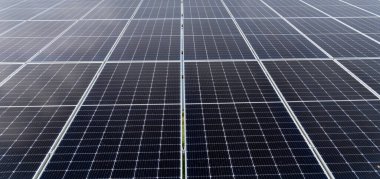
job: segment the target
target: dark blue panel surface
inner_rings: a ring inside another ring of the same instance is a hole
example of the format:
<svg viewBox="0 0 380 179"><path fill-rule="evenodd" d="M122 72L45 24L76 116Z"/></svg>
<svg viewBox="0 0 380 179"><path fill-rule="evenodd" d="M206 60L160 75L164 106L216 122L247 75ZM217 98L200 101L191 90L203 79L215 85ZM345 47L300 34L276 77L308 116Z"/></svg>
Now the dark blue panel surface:
<svg viewBox="0 0 380 179"><path fill-rule="evenodd" d="M256 103L252 104L220 104L186 105L186 114L187 176L190 178L208 178L212 177L219 178L252 178L256 177L271 178L326 178L323 171L297 128L281 103Z"/></svg>
<svg viewBox="0 0 380 179"><path fill-rule="evenodd" d="M137 106L100 106L82 107L68 130L51 160L44 172L41 178L135 178L180 178L181 153L180 116L180 106L174 105L139 105Z"/></svg>
<svg viewBox="0 0 380 179"><path fill-rule="evenodd" d="M180 103L180 63L132 63L130 64L107 64L98 78L91 91L86 99L85 104L157 104L176 103Z"/></svg>
<svg viewBox="0 0 380 179"><path fill-rule="evenodd" d="M4 85L0 87L0 92L1 96L0 101L0 106L15 106L46 105L76 105L86 89L88 85L97 71L100 64L41 64L39 65L29 64L22 69L11 78Z"/></svg>
<svg viewBox="0 0 380 179"><path fill-rule="evenodd" d="M23 178L32 178L51 147L62 128L68 119L74 107L14 107L4 108L0 108L0 116L1 120L0 124L0 139L1 143L0 152L0 178L12 178L16 179Z"/></svg>
<svg viewBox="0 0 380 179"><path fill-rule="evenodd" d="M319 151L325 161L336 178L380 178L379 170L380 154L380 142L379 138L380 132L379 124L380 114L380 105L379 101L368 102L362 101L349 101L345 102L325 102L319 103L315 102L299 103L289 103L304 128Z"/></svg>
<svg viewBox="0 0 380 179"><path fill-rule="evenodd" d="M186 103L206 103L229 102L253 102L276 101L280 100L263 72L257 62L201 62L197 63L185 63L186 81Z"/></svg>
<svg viewBox="0 0 380 179"><path fill-rule="evenodd" d="M325 100L351 100L374 99L378 99L373 94L336 64L332 61L321 61L288 61L264 62L264 63L272 77L283 94L285 98L289 101Z"/></svg>

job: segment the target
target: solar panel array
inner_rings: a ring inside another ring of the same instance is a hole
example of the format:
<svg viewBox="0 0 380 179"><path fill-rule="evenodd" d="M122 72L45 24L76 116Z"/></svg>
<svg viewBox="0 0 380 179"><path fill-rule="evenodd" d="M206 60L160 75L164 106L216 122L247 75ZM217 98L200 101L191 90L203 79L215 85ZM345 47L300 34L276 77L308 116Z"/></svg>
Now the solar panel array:
<svg viewBox="0 0 380 179"><path fill-rule="evenodd" d="M0 8L0 178L380 178L380 0L110 0L1 0Z"/></svg>

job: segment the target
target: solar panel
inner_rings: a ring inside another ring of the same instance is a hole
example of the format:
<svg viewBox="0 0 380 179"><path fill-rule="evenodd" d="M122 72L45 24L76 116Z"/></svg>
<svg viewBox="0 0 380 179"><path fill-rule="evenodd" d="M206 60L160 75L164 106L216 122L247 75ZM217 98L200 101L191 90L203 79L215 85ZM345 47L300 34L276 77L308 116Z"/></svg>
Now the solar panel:
<svg viewBox="0 0 380 179"><path fill-rule="evenodd" d="M257 103L253 104L212 104L186 105L187 120L186 124L187 146L187 176L191 178L214 177L222 177L226 178L231 177L259 177L276 178L281 177L298 178L307 177L326 178L321 168L291 119L284 108L281 103Z"/></svg>
<svg viewBox="0 0 380 179"><path fill-rule="evenodd" d="M37 57L32 60L34 61L102 61L106 56L116 40L116 37L102 37L61 37L55 41L50 46L40 53Z"/></svg>
<svg viewBox="0 0 380 179"><path fill-rule="evenodd" d="M0 0L0 178L190 178L380 178L379 120L380 116L380 55L380 0L143 0Z"/></svg>
<svg viewBox="0 0 380 179"><path fill-rule="evenodd" d="M12 30L2 35L5 37L55 37L58 35L70 26L73 22L71 21L56 21L58 22L52 21L30 21L24 23L20 25L15 29Z"/></svg>
<svg viewBox="0 0 380 179"><path fill-rule="evenodd" d="M338 5L340 6L316 6L318 9L334 17L365 17L374 16L371 14L354 7L350 6Z"/></svg>
<svg viewBox="0 0 380 179"><path fill-rule="evenodd" d="M2 34L15 27L16 26L22 22L19 21L0 21L0 34Z"/></svg>
<svg viewBox="0 0 380 179"><path fill-rule="evenodd" d="M205 103L228 102L253 102L278 101L280 100L259 66L257 62L200 62L196 63L185 63L186 81L186 103Z"/></svg>
<svg viewBox="0 0 380 179"><path fill-rule="evenodd" d="M79 21L71 28L65 33L64 32L63 36L72 36L76 37L87 36L92 36L96 37L100 36L107 37L111 36L116 37L120 34L123 28L127 22L126 20L111 20L113 21L105 20L83 20Z"/></svg>
<svg viewBox="0 0 380 179"><path fill-rule="evenodd" d="M13 72L22 65L14 64L3 64L1 65L0 66L0 82L2 81Z"/></svg>
<svg viewBox="0 0 380 179"><path fill-rule="evenodd" d="M72 111L74 107L2 107L0 110L1 125L0 129L1 133L0 138L1 144L0 153L1 151L0 164L0 178L32 178L46 155L49 151L51 146L55 140Z"/></svg>
<svg viewBox="0 0 380 179"><path fill-rule="evenodd" d="M83 18L86 19L122 19L126 20L130 18L135 10L135 8L129 8L131 7L123 8L117 8L119 7L111 8L104 8L98 7L91 11L88 15Z"/></svg>
<svg viewBox="0 0 380 179"><path fill-rule="evenodd" d="M342 18L344 19L340 19L340 20L354 28L364 33L380 33L380 19L378 18Z"/></svg>
<svg viewBox="0 0 380 179"><path fill-rule="evenodd" d="M261 6L255 7L256 6L251 7L237 6L239 7L230 6L229 8L231 12L234 16L236 18L271 18L280 17L275 13L270 9L271 8Z"/></svg>
<svg viewBox="0 0 380 179"><path fill-rule="evenodd" d="M309 35L309 37L319 45L323 47L328 53L334 57L378 57L380 54L380 44L370 40L366 37L359 34L322 34L320 35Z"/></svg>
<svg viewBox="0 0 380 179"><path fill-rule="evenodd" d="M289 21L293 24L298 28L316 43L334 57L375 57L379 56L380 52L380 44L376 42L371 40L347 27L332 19L295 19Z"/></svg>
<svg viewBox="0 0 380 179"><path fill-rule="evenodd" d="M45 9L39 8L11 8L3 11L0 11L0 20L26 20L38 14Z"/></svg>
<svg viewBox="0 0 380 179"><path fill-rule="evenodd" d="M0 88L1 97L0 100L0 106L28 106L35 105L33 106L46 105L76 105L98 68L100 64L41 64L39 65L31 64L26 66L11 78L3 85Z"/></svg>
<svg viewBox="0 0 380 179"><path fill-rule="evenodd" d="M349 75L335 63L331 61L321 61L282 61L264 62L265 65L285 97L289 101L297 101L320 100L355 100L376 99L376 97L356 80Z"/></svg>
<svg viewBox="0 0 380 179"><path fill-rule="evenodd" d="M52 8L54 9L49 9L49 10L33 18L35 20L69 20L78 19L87 13L90 9L91 8Z"/></svg>
<svg viewBox="0 0 380 179"><path fill-rule="evenodd" d="M379 178L379 173L378 169L379 165L380 150L378 142L379 127L378 120L380 116L379 110L380 106L379 101L347 101L345 102L324 102L320 103L316 102L306 103L291 103L292 108L307 132L336 178L346 177L347 178Z"/></svg>
<svg viewBox="0 0 380 179"><path fill-rule="evenodd" d="M179 63L127 63L117 64L112 63L106 65L89 94L84 104L157 104L176 103L180 103L179 95L180 89L179 90L180 82L180 72Z"/></svg>
<svg viewBox="0 0 380 179"><path fill-rule="evenodd" d="M78 177L83 178L87 177L92 178L145 178L160 177L171 178L179 178L181 174L180 169L180 164L181 156L180 149L181 145L180 141L181 137L180 132L180 110L179 105L136 105L132 106L83 106L77 115L60 144L41 178L74 178Z"/></svg>
<svg viewBox="0 0 380 179"><path fill-rule="evenodd" d="M185 19L184 22L184 26L186 27L184 30L184 35L187 36L193 35L194 36L207 36L236 35L240 35L240 33L236 27L235 28L234 22L230 19Z"/></svg>
<svg viewBox="0 0 380 179"><path fill-rule="evenodd" d="M379 79L380 75L380 60L343 60L339 62L341 63L352 72L367 84L373 89L379 93L380 93L380 83Z"/></svg>
<svg viewBox="0 0 380 179"><path fill-rule="evenodd" d="M5 62L23 62L27 61L32 57L51 41L52 41L53 38L1 38L0 36L0 61Z"/></svg>

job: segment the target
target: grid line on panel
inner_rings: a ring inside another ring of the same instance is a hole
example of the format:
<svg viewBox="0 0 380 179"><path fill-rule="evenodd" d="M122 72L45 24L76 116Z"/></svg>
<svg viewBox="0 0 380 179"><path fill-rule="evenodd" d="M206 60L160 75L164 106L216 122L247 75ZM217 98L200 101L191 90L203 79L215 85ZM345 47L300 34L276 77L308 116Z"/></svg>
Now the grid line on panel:
<svg viewBox="0 0 380 179"><path fill-rule="evenodd" d="M333 19L343 25L351 29L360 34L377 43L378 44L380 44L380 42L364 33L347 24L340 20L335 17L334 17L327 13L308 3L302 0L300 0L300 1L313 8Z"/></svg>
<svg viewBox="0 0 380 179"><path fill-rule="evenodd" d="M50 149L48 154L45 157L43 161L35 174L33 178L34 179L40 178L45 170L48 164L64 136L73 121L75 117L79 111L85 100L91 90L97 79L106 65L106 63L115 49L116 45L119 43L122 36L125 31L139 8L143 1L144 0L141 0L135 10L131 18L124 27L122 31L120 33L114 44L103 61L103 62L96 73L92 80L86 89L80 100L74 109L69 118L66 122L63 128ZM105 0L101 0L93 9L95 8Z"/></svg>
<svg viewBox="0 0 380 179"><path fill-rule="evenodd" d="M99 4L105 0L101 0L103 1L100 1L91 9L83 16L79 19L77 20L68 27L53 39L47 44L43 47L36 53L31 57L22 65L16 70L6 78L0 82L0 87L4 85L4 84L28 64L28 62L30 62L39 55L42 51L46 49L57 40L62 36L68 31L69 31L71 27L72 27L81 19L86 15L89 13L99 5L101 5ZM64 2L63 0L62 2Z"/></svg>
<svg viewBox="0 0 380 179"><path fill-rule="evenodd" d="M256 57L261 68L270 82L273 88L275 89L276 93L281 100L286 110L290 115L297 128L300 132L302 136L307 143L313 154L322 168L325 174L330 178L334 178L334 177L330 169L326 164L319 152L315 147L314 144L309 137L297 118L284 97L276 84L266 68L250 44L246 36L245 35L234 17L223 0L221 0L221 1L226 9L228 11L236 26L238 28L246 43L249 47L254 56ZM261 0L260 1L281 17L281 18L286 20L284 17L279 14L272 8L267 4ZM293 26L287 21L289 25Z"/></svg>

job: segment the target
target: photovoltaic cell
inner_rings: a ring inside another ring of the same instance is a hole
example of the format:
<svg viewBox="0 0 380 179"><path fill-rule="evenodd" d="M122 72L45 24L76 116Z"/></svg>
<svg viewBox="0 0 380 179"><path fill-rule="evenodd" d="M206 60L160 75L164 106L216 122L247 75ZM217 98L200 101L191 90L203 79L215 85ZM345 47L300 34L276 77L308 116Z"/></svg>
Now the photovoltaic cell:
<svg viewBox="0 0 380 179"><path fill-rule="evenodd" d="M116 7L114 8L96 8L89 13L84 19L129 19L132 15L135 10L135 8L120 8Z"/></svg>
<svg viewBox="0 0 380 179"><path fill-rule="evenodd" d="M358 8L347 5L340 5L338 6L315 6L315 7L331 16L336 17L366 17L375 16Z"/></svg>
<svg viewBox="0 0 380 179"><path fill-rule="evenodd" d="M109 60L112 61L122 61L127 60L125 61L131 60L135 61L136 60L140 61L149 60L180 60L180 36L133 36L131 37L123 37L120 41L116 47Z"/></svg>
<svg viewBox="0 0 380 179"><path fill-rule="evenodd" d="M230 35L240 35L240 33L231 19L185 19L184 22L184 36L189 35L202 36L209 35L207 36L225 35L229 36Z"/></svg>
<svg viewBox="0 0 380 179"><path fill-rule="evenodd" d="M166 8L175 7L179 7L181 6L180 1L176 0L144 0L141 5L141 7L149 7Z"/></svg>
<svg viewBox="0 0 380 179"><path fill-rule="evenodd" d="M185 36L184 38L185 42L184 47L185 45L185 60L194 60L205 59L209 60L216 59L255 59L242 37L237 35L235 36Z"/></svg>
<svg viewBox="0 0 380 179"><path fill-rule="evenodd" d="M290 117L281 103L261 103L249 104L216 104L186 105L187 164L187 176L190 178L222 177L226 178L233 177L241 177L252 178L256 177L279 178L308 178L312 177L321 178L326 178L322 170L305 141Z"/></svg>
<svg viewBox="0 0 380 179"><path fill-rule="evenodd" d="M360 34L321 34L319 35L308 35L310 38L330 54L334 57L380 57L380 44L375 42Z"/></svg>
<svg viewBox="0 0 380 179"><path fill-rule="evenodd" d="M0 38L0 61L3 62L25 62L35 55L35 54L45 46L51 41L54 39L52 38Z"/></svg>
<svg viewBox="0 0 380 179"><path fill-rule="evenodd" d="M3 11L0 11L0 20L26 20L36 15L46 9L40 8L11 8Z"/></svg>
<svg viewBox="0 0 380 179"><path fill-rule="evenodd" d="M259 57L263 59L274 58L326 58L327 56L309 41L301 35L246 35L249 41L255 50Z"/></svg>
<svg viewBox="0 0 380 179"><path fill-rule="evenodd" d="M11 31L8 32L2 35L5 37L55 37L58 35L70 26L73 22L74 21L30 21L22 24Z"/></svg>
<svg viewBox="0 0 380 179"><path fill-rule="evenodd" d="M184 7L190 7L188 6L197 7L223 7L223 5L221 1L219 0L209 0L205 1L193 0L187 0L185 1L184 2Z"/></svg>
<svg viewBox="0 0 380 179"><path fill-rule="evenodd" d="M87 13L90 9L91 8L53 8L33 18L33 20L69 20L78 19Z"/></svg>
<svg viewBox="0 0 380 179"><path fill-rule="evenodd" d="M79 8L92 8L96 6L101 0L79 0L81 1L75 0L67 0L62 3L61 3L57 6L54 7L57 8L70 8L74 7Z"/></svg>
<svg viewBox="0 0 380 179"><path fill-rule="evenodd" d="M6 78L19 67L22 65L14 64L1 64L0 67L0 82L4 80Z"/></svg>
<svg viewBox="0 0 380 179"><path fill-rule="evenodd" d="M111 63L106 65L85 101L84 104L155 104L176 103L180 103L180 69L179 63L127 63L115 64Z"/></svg>
<svg viewBox="0 0 380 179"><path fill-rule="evenodd" d="M335 20L330 18L301 18L299 19L289 19L289 21L305 34L311 34L315 35L322 34L345 34L349 33L351 34L356 33L355 31L347 27Z"/></svg>
<svg viewBox="0 0 380 179"><path fill-rule="evenodd" d="M25 1L18 4L14 6L11 7L14 8L26 8L30 9L35 8L49 8L59 3L59 1L40 0L34 0L32 1ZM13 1L13 4L16 4L17 2L18 1Z"/></svg>
<svg viewBox="0 0 380 179"><path fill-rule="evenodd" d="M292 34L296 35L298 34L299 36L299 33L285 21L281 19L237 19L237 21L243 32L248 35L264 35L287 34L291 35Z"/></svg>
<svg viewBox="0 0 380 179"><path fill-rule="evenodd" d="M152 19L157 18L180 18L181 16L181 8L179 7L169 7L167 8L163 7L159 8L155 7L140 7L135 16L135 19L144 18L148 18Z"/></svg>
<svg viewBox="0 0 380 179"><path fill-rule="evenodd" d="M326 17L328 16L310 7L306 6L287 6L285 7L271 7L274 9L284 17L288 18L295 17L304 17L302 18L309 17Z"/></svg>
<svg viewBox="0 0 380 179"><path fill-rule="evenodd" d="M99 64L39 64L41 65L33 64L29 64L16 74L0 88L0 92L1 96L0 101L0 106L20 106L43 105L76 105L79 100L98 69Z"/></svg>
<svg viewBox="0 0 380 179"><path fill-rule="evenodd" d="M180 21L173 19L168 19L164 20L135 20L131 21L131 22L126 30L111 57L110 60L122 61L125 60L136 60L140 61L151 60L179 60L180 56Z"/></svg>
<svg viewBox="0 0 380 179"><path fill-rule="evenodd" d="M0 24L0 34L1 34L21 23L20 21L1 21Z"/></svg>
<svg viewBox="0 0 380 179"><path fill-rule="evenodd" d="M113 21L105 20L83 20L79 21L62 36L104 36L102 37L115 36L115 37L119 36L123 28L127 23L127 21L125 20L111 20Z"/></svg>
<svg viewBox="0 0 380 179"><path fill-rule="evenodd" d="M227 6L232 7L260 7L267 6L264 4L259 0L226 0L223 2L225 2Z"/></svg>
<svg viewBox="0 0 380 179"><path fill-rule="evenodd" d="M0 151L1 155L0 160L0 178L32 178L60 132L70 115L74 107L6 107L2 107L0 110L0 131L1 133L0 138L1 144Z"/></svg>
<svg viewBox="0 0 380 179"><path fill-rule="evenodd" d="M186 103L205 103L228 102L255 102L276 101L280 101L271 85L260 68L257 62L196 62L185 63L186 81Z"/></svg>
<svg viewBox="0 0 380 179"><path fill-rule="evenodd" d="M361 0L346 0L344 1L352 4L361 6L364 5L362 6L371 5L380 5L380 2L377 0L363 0L365 1Z"/></svg>
<svg viewBox="0 0 380 179"><path fill-rule="evenodd" d="M322 0L307 0L304 2L308 2L306 3L316 6L336 6L343 5L345 4L339 1Z"/></svg>
<svg viewBox="0 0 380 179"><path fill-rule="evenodd" d="M82 106L82 107L68 130L51 160L44 172L41 178L83 178L87 177L92 178L163 178L180 178L181 137L180 132L180 106L176 105L138 105L134 106Z"/></svg>
<svg viewBox="0 0 380 179"><path fill-rule="evenodd" d="M179 19L166 19L164 20L132 20L128 26L128 27L123 35L124 36L168 36L172 35L179 36L180 34L180 29L181 25Z"/></svg>
<svg viewBox="0 0 380 179"><path fill-rule="evenodd" d="M108 1L103 1L98 7L102 8L107 7L107 8L112 7L110 8L125 7L137 7L140 2L139 0L106 0Z"/></svg>
<svg viewBox="0 0 380 179"><path fill-rule="evenodd" d="M184 17L187 18L230 18L230 17L225 7L221 6L187 6L189 7L184 7Z"/></svg>
<svg viewBox="0 0 380 179"><path fill-rule="evenodd" d="M368 34L368 35L376 40L380 41L380 33L376 33L378 34Z"/></svg>
<svg viewBox="0 0 380 179"><path fill-rule="evenodd" d="M232 6L228 6L229 9L235 18L275 18L275 17L279 18L280 17L269 8L268 7L260 6L255 7L255 6L250 7Z"/></svg>
<svg viewBox="0 0 380 179"><path fill-rule="evenodd" d="M100 61L104 60L108 53L111 48L115 42L117 37L60 37L46 49L40 53L37 57L32 60L35 61Z"/></svg>
<svg viewBox="0 0 380 179"><path fill-rule="evenodd" d="M281 1L271 0L266 0L265 3L266 3L270 6L275 7L281 7L298 6L306 6L305 4L298 0L285 0Z"/></svg>
<svg viewBox="0 0 380 179"><path fill-rule="evenodd" d="M354 28L364 33L380 33L380 18L345 18L343 19L338 19L340 20Z"/></svg>
<svg viewBox="0 0 380 179"><path fill-rule="evenodd" d="M380 151L378 138L380 131L379 126L380 112L380 105L379 101L348 101L344 102L325 102L319 103L315 102L307 103L290 103L291 107L323 158L336 178L378 178L380 175L378 170L379 166Z"/></svg>
<svg viewBox="0 0 380 179"><path fill-rule="evenodd" d="M378 14L380 9L380 5L376 5L378 4L374 5L368 5L362 6L364 5L358 6L361 8L373 13Z"/></svg>
<svg viewBox="0 0 380 179"><path fill-rule="evenodd" d="M377 92L380 93L380 60L343 60L339 62L341 63L352 72L368 85L372 88Z"/></svg>
<svg viewBox="0 0 380 179"><path fill-rule="evenodd" d="M374 95L336 64L332 61L278 61L264 62L269 72L286 99L290 101L325 100L349 100L372 99L377 99Z"/></svg>

